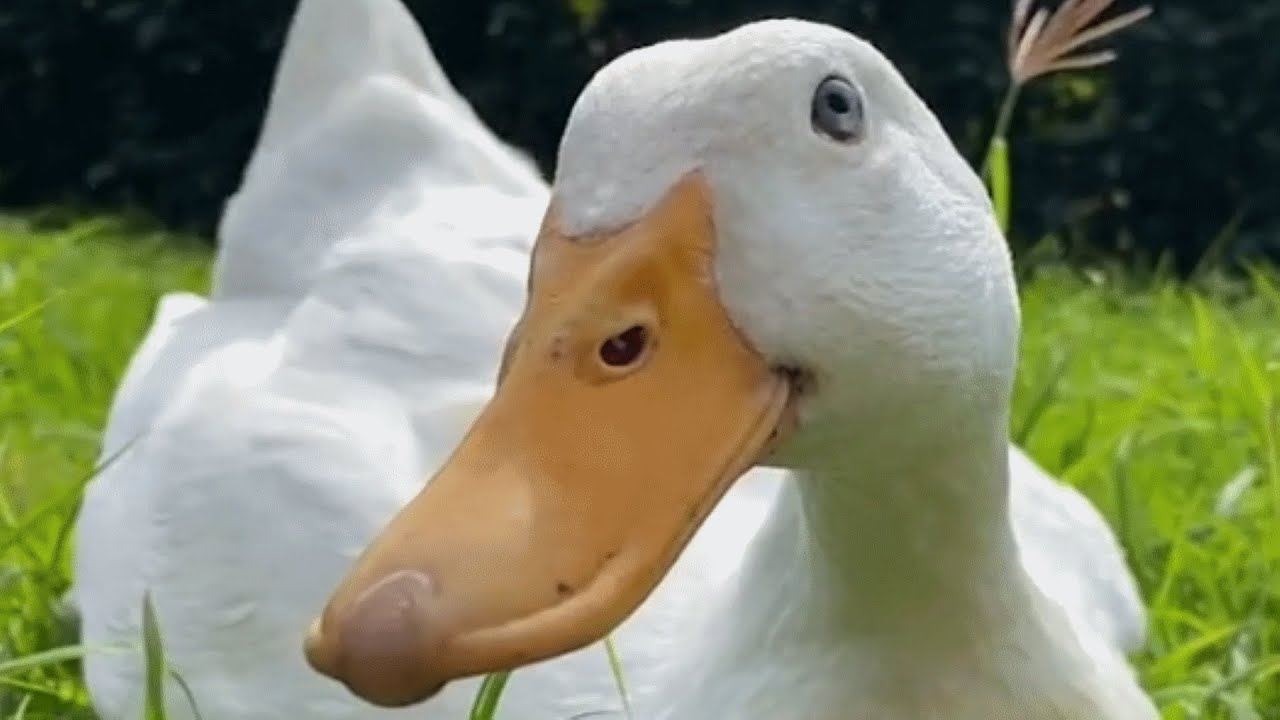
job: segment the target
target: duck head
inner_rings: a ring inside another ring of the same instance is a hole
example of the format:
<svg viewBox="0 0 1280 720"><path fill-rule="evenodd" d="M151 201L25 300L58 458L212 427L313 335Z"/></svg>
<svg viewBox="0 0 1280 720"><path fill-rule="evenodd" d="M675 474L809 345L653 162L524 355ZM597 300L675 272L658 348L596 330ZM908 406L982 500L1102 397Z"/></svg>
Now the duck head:
<svg viewBox="0 0 1280 720"><path fill-rule="evenodd" d="M305 643L310 664L372 703L396 707L427 699L452 680L548 659L598 641L633 612L657 585L716 503L742 473L765 459L802 469L839 426L846 460L857 461L857 428L896 446L879 452L927 452L954 427L1000 421L1007 408L1015 361L1018 314L1009 258L982 186L921 100L877 49L843 30L799 20L758 22L710 39L667 42L626 54L599 71L579 97L563 137L552 195L531 262L527 305L507 344L496 394L439 472L367 549L330 600Z"/></svg>

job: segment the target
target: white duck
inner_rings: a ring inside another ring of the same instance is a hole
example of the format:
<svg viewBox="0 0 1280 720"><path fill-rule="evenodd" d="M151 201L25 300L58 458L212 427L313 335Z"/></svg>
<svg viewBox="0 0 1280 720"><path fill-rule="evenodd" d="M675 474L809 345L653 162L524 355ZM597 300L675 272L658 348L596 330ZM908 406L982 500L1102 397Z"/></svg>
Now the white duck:
<svg viewBox="0 0 1280 720"><path fill-rule="evenodd" d="M766 21L705 40L668 42L629 53L601 70L579 97L563 137L552 198L531 264L530 296L505 352L498 391L443 467L375 540L333 596L306 643L311 664L377 704L403 705L431 697L453 680L559 656L618 628L639 717L664 719L1139 720L1157 715L1123 656L1143 640L1144 613L1113 536L1082 496L1053 482L1010 445L1007 431L1020 318L1010 260L982 186L931 113L887 59L866 42L834 28L797 21ZM798 475L739 475L766 454ZM509 717L553 717L512 698ZM634 632L638 624L656 629L652 640Z"/></svg>
<svg viewBox="0 0 1280 720"><path fill-rule="evenodd" d="M437 470L491 394L500 349L524 301L529 250L548 189L527 165L486 130L445 79L412 19L395 0L302 0L284 52L262 137L223 223L211 299L184 294L165 298L119 389L104 438L103 458L120 456L89 486L78 527L75 590L85 644L137 643L143 591L153 594L171 663L189 683L206 718L354 720L399 717L452 720L466 716L477 681L455 681L426 706L396 710L370 706L306 667L299 644L306 624L359 552ZM734 484L645 604L614 632L639 711L669 717L735 716L810 717L836 689L850 689L870 645L840 644L841 660L805 638L820 632L840 640L839 627L801 617L817 604L863 586L890 600L899 589L888 583L824 584L786 555L797 546L775 538L810 527L795 508L801 496L784 473L758 468ZM1140 641L1143 618L1112 538L1093 509L1014 451L1010 454L1013 530L1032 580L1060 600L1101 665ZM503 718L537 720L619 707L604 653L593 646L521 669L506 689ZM144 687L139 655L104 653L89 656L85 673L95 707L105 720L138 717ZM884 549L910 528L912 538L949 537L953 509L944 505L948 526L919 529L917 511L940 510L927 487L917 506L885 505L913 522L875 540ZM926 114L923 134L944 163L958 163ZM169 687L171 718L192 718L179 688ZM618 119L619 140L662 117ZM662 57L717 45L674 45L645 63L663 67ZM765 275L763 301L795 281ZM604 168L600 190L618 189L622 168ZM795 331L839 338L815 319ZM702 635L708 622L728 623L730 636ZM751 34L718 44L731 59ZM998 506L998 483L991 479L980 498ZM583 117L578 111L570 147L582 147ZM724 234L745 250L756 238ZM970 304L955 311L1012 312ZM639 85L629 101L639 102L653 85ZM868 276L853 273L848 287L861 288ZM670 680L691 663L700 674ZM588 192L578 201L610 209ZM850 542L875 528L847 529ZM763 587L752 579L758 573L775 573ZM857 200L842 212L867 212ZM960 189L973 181L954 170ZM785 583L788 572L807 584ZM904 365L900 377L919 381Z"/></svg>

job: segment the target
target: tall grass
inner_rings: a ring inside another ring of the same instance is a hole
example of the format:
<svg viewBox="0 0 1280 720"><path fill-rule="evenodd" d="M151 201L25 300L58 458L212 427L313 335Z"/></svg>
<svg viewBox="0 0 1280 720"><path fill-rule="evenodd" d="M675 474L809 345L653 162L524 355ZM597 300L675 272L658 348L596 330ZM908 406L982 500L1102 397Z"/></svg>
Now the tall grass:
<svg viewBox="0 0 1280 720"><path fill-rule="evenodd" d="M93 476L99 435L115 385L150 318L154 304L163 292L179 289L200 290L206 285L207 253L178 238L144 234L110 221L88 222L58 231L37 231L14 219L0 219L0 604L0 718L92 718L77 659L89 652L118 652L122 649L78 647L75 622L61 599L70 584L70 541L82 487ZM130 236L128 244L115 239Z"/></svg>

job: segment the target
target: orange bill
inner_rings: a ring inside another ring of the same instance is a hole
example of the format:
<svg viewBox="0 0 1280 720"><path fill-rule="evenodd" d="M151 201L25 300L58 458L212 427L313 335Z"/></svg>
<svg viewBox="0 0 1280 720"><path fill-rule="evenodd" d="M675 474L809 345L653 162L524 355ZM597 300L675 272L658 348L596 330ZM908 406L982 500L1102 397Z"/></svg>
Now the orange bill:
<svg viewBox="0 0 1280 720"><path fill-rule="evenodd" d="M306 641L306 654L313 668L344 683L357 695L377 705L400 706L424 700L454 679L517 667L572 651L599 640L631 614L652 591L729 486L761 457L779 426L789 419L790 386L737 332L717 296L712 269L716 245L708 188L696 172L681 180L649 214L615 233L569 238L558 230L553 202L534 252L528 304L508 343L497 392L442 469L371 544L333 596Z"/></svg>

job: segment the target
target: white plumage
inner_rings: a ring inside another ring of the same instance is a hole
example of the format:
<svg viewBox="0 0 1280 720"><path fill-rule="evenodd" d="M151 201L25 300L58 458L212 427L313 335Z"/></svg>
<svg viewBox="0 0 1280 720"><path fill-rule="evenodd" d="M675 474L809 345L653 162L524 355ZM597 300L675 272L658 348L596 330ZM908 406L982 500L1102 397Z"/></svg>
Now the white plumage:
<svg viewBox="0 0 1280 720"><path fill-rule="evenodd" d="M493 137L449 84L409 15L396 0L302 0L284 52L259 145L225 214L211 298L178 293L164 298L112 404L102 457L123 453L88 488L78 527L74 591L86 645L138 642L143 591L153 594L172 666L188 681L206 718L358 720L392 717L463 719L478 683L461 681L424 706L394 711L369 707L305 665L300 646L308 623L361 549L447 457L491 393L502 344L524 302L528 255L549 191L525 158ZM1070 622L1049 635L1080 648L1042 662L1000 656L992 669L913 663L912 649L842 634L810 612L823 585L807 575L797 479L777 469L752 470L721 503L661 586L615 635L638 714L644 718L827 718L862 709L881 718L984 718L1020 691L974 684L1045 681L1021 676L1058 662L1063 678L1111 719L1150 717L1121 657L1142 642L1145 616L1112 534L1084 497L1052 480L1012 447L1009 459L1013 531L1028 575ZM677 111L664 147L627 143L627 124L615 125L618 135L589 138L594 117L580 107L571 123L561 164L572 172L559 187L569 221L587 225L643 209L644 197L624 197L627 187L660 190L665 178L697 161L682 145ZM678 69L710 64L707 76L722 82L736 51L764 64L786 58L785 41L823 51L851 41L804 24L781 24L711 41L658 47L602 73L586 102L616 113ZM598 645L515 673L499 717L535 720L620 708L603 650ZM94 705L105 720L138 718L144 686L139 653L90 655L84 666ZM735 279L752 274L752 261L728 259L721 268L727 305L761 344L788 343L810 323L771 327L767 309L733 290ZM922 127L904 152L945 155L919 161L965 187L956 196L972 198L971 176L957 170L930 117L907 116ZM710 140L711 153L724 160L712 180L734 173L750 184L754 161ZM725 190L722 213L774 197L741 186ZM1021 717L1084 718L1082 706L1054 711L1046 703ZM892 72L859 44L851 53L878 75ZM595 168L590 152L595 140L622 151ZM772 263L782 284L802 277L807 266ZM180 691L169 686L171 718L190 718ZM916 666L931 682L880 674ZM608 89L624 73L635 82L625 98ZM914 99L891 96L910 114L924 110ZM774 53L748 52L774 32ZM768 70L749 75L746 87L758 87ZM1097 690L1098 675L1113 677L1114 688ZM660 116L636 127L667 127ZM686 76L683 92L703 87Z"/></svg>

